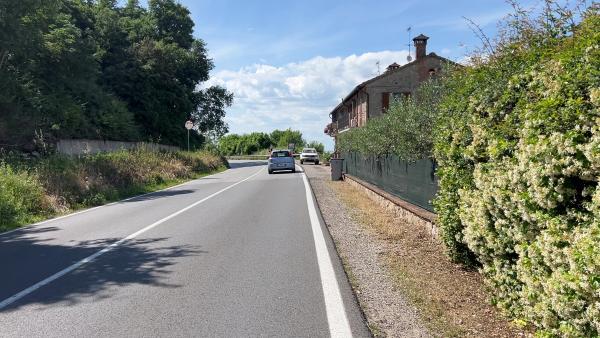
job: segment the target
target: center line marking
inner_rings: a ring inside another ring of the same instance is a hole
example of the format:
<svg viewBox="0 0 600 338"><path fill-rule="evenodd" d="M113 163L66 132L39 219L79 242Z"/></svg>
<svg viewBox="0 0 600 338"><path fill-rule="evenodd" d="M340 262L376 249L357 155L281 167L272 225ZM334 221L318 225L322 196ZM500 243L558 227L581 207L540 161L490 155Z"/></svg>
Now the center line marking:
<svg viewBox="0 0 600 338"><path fill-rule="evenodd" d="M314 203L312 192L306 175L303 170L301 174L304 182L305 189L310 221L312 229L321 281L326 310L328 324L331 337L352 337L351 329L346 314L340 290L321 226Z"/></svg>
<svg viewBox="0 0 600 338"><path fill-rule="evenodd" d="M84 265L91 262L100 256L114 249L124 243L171 219L208 200L250 179L259 174L262 170L262 169L248 177L224 188L178 211L149 225L142 229L124 238L85 258L35 284L0 302L0 310L42 287L58 279Z"/></svg>

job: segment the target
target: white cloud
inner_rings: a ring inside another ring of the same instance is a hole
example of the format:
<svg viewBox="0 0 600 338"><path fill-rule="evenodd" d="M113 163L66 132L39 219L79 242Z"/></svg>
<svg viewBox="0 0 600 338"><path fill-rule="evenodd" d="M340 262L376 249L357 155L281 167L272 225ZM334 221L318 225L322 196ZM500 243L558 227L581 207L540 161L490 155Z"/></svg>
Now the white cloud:
<svg viewBox="0 0 600 338"><path fill-rule="evenodd" d="M232 133L245 133L255 131L269 132L275 129L291 128L301 130L308 141L317 140L325 143L327 148L331 149L333 144L331 138L324 134L323 130L329 119L328 113L358 84L378 74L377 61L382 73L391 62L405 63L408 51L380 51L342 57L318 57L277 67L265 64L257 64L235 71L225 70L217 72L205 85L222 85L234 94L234 105L228 110L227 119Z"/></svg>

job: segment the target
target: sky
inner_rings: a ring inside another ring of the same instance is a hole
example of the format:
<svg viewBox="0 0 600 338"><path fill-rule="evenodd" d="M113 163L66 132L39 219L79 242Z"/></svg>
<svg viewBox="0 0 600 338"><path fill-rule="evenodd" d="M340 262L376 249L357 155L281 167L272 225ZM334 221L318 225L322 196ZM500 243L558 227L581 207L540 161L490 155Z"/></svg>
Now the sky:
<svg viewBox="0 0 600 338"><path fill-rule="evenodd" d="M409 34L406 28L411 27L412 37L422 33L430 37L426 50L455 61L464 60L467 54L482 44L470 28L465 17L476 23L491 37L495 36L498 21L510 13L511 7L503 0L455 1L441 0L418 1L406 0L345 0L180 0L190 11L195 24L195 36L204 40L215 66L210 79L204 86L222 85L234 94L234 104L227 111L226 119L233 134L289 128L300 130L307 141L316 140L324 143L330 151L333 147L333 140L322 131L329 120L329 112L358 84L376 75L394 61L404 65L408 54Z"/></svg>

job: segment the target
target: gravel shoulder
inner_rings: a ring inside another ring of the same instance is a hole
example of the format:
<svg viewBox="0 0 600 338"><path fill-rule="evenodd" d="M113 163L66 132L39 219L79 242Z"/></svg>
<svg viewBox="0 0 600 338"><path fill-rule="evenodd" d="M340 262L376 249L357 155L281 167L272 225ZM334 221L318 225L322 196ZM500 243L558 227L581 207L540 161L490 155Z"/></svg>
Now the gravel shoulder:
<svg viewBox="0 0 600 338"><path fill-rule="evenodd" d="M372 236L360 223L355 220L347 206L339 200L334 191L329 184L329 167L307 165L303 167L309 179L325 221L335 243L337 249L366 318L369 326L374 336L403 337L431 337L420 318L417 311L394 284L392 275L386 270L384 253L390 250L389 244Z"/></svg>
<svg viewBox="0 0 600 338"><path fill-rule="evenodd" d="M305 165L304 169L310 181L325 221L334 240L345 269L373 335L393 337L512 337L529 336L530 332L524 331L514 325L489 303L483 280L478 272L450 262L444 252L444 246L439 240L433 239L426 229L416 225L407 223L373 201L361 190L345 182L331 182L330 177L330 167Z"/></svg>

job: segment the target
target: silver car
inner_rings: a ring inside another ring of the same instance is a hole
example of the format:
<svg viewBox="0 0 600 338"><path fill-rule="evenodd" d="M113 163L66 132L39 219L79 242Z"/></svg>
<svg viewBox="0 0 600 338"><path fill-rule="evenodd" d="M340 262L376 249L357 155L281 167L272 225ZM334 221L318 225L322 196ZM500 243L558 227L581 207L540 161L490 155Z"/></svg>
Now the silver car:
<svg viewBox="0 0 600 338"><path fill-rule="evenodd" d="M288 150L273 150L268 160L268 171L271 175L274 171L287 170L291 170L292 173L295 173L295 162L292 153Z"/></svg>

